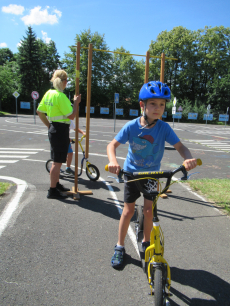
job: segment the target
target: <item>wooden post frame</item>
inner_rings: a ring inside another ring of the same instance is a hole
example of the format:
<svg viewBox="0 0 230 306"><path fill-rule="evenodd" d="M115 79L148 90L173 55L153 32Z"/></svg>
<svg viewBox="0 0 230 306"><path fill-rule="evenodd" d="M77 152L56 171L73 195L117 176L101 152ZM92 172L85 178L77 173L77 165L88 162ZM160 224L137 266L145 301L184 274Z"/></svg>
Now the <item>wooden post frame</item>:
<svg viewBox="0 0 230 306"><path fill-rule="evenodd" d="M149 64L150 54L148 50L146 53L146 57L145 72L145 78L144 83L147 83L148 82L149 72Z"/></svg>
<svg viewBox="0 0 230 306"><path fill-rule="evenodd" d="M165 55L163 52L161 55L161 69L160 80L163 84L164 82L164 75L165 61Z"/></svg>
<svg viewBox="0 0 230 306"><path fill-rule="evenodd" d="M91 98L91 87L92 63L92 59L93 45L91 44L89 44L88 57L88 65L87 84L87 98L86 105L87 109L86 116L86 141L85 154L86 158L88 158L89 150L89 138L90 120L90 116Z"/></svg>
<svg viewBox="0 0 230 306"><path fill-rule="evenodd" d="M68 191L67 194L73 194L73 199L76 200L80 200L80 194L84 194L88 195L89 194L93 194L92 191L79 191L78 188L78 138L79 118L79 105L77 108L77 111L75 119L75 180L74 187L72 187L72 191ZM79 89L80 69L80 55L81 43L79 42L77 43L76 62L76 74L75 91L75 95L79 95Z"/></svg>
<svg viewBox="0 0 230 306"><path fill-rule="evenodd" d="M76 194L78 190L78 137L79 119L79 107L77 107L77 111L75 119L75 159L75 188L74 190ZM79 95L79 87L80 69L80 53L81 43L77 41L76 63L76 72L75 95Z"/></svg>

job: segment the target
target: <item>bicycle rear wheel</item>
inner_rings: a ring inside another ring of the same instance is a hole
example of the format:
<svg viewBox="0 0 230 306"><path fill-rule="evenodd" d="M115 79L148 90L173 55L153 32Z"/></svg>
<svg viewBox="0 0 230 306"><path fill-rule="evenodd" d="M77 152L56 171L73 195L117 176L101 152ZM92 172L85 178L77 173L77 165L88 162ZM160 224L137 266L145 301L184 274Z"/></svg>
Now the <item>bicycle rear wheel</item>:
<svg viewBox="0 0 230 306"><path fill-rule="evenodd" d="M142 231L143 229L144 218L143 211L143 207L141 206L137 206L136 212L138 224L139 226L139 230Z"/></svg>
<svg viewBox="0 0 230 306"><path fill-rule="evenodd" d="M165 306L166 304L166 290L165 285L166 287L166 281L164 273L161 267L156 267L154 270L154 292L155 306Z"/></svg>
<svg viewBox="0 0 230 306"><path fill-rule="evenodd" d="M54 160L50 159L48 161L47 159L46 165L46 169L48 172L49 174L52 166L53 161Z"/></svg>
<svg viewBox="0 0 230 306"><path fill-rule="evenodd" d="M86 168L86 174L90 180L94 181L98 180L99 176L100 178L100 173L98 169L95 165L91 164L89 164Z"/></svg>
<svg viewBox="0 0 230 306"><path fill-rule="evenodd" d="M60 177L74 177L74 175L66 173L65 171L66 169L66 163L63 163L60 169ZM54 160L51 159L47 160L46 165L46 169L49 174L53 163L53 161Z"/></svg>

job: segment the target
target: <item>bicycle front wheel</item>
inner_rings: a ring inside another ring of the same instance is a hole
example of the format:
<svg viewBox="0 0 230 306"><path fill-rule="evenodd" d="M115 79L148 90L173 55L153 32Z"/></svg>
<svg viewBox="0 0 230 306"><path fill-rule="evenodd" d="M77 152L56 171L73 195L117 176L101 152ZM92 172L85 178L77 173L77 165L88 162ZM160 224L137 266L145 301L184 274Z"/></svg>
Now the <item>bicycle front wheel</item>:
<svg viewBox="0 0 230 306"><path fill-rule="evenodd" d="M154 292L155 306L165 306L166 304L166 294L165 281L162 269L159 267L160 268L155 268L154 275Z"/></svg>
<svg viewBox="0 0 230 306"><path fill-rule="evenodd" d="M86 168L86 174L90 180L94 181L98 180L99 176L100 178L100 173L98 169L95 165L91 164L89 164Z"/></svg>

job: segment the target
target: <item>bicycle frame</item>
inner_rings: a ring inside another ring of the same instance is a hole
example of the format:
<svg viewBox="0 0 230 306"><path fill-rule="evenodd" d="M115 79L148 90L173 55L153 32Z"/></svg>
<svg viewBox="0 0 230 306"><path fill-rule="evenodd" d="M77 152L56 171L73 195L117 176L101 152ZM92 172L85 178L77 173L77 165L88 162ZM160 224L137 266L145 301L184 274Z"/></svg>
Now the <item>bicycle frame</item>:
<svg viewBox="0 0 230 306"><path fill-rule="evenodd" d="M161 269L164 264L167 268L167 273L166 286L168 290L168 296L171 284L171 273L170 268L167 262L163 257L164 253L164 237L163 232L160 226L159 220L157 216L157 200L154 204L154 200L152 206L153 212L153 227L151 231L150 238L150 246L146 249L145 254L145 266L147 269L147 274L151 292L151 296L153 293L153 286L152 273L152 269L155 269L158 265Z"/></svg>
<svg viewBox="0 0 230 306"><path fill-rule="evenodd" d="M83 157L81 161L81 165L80 174L79 172L78 176L82 176L81 175L83 171L84 160L86 160L86 167L90 174L92 174L89 167L87 167L91 164L90 163L86 157L85 156L85 152L81 143L82 141L85 137L85 136L84 134L78 142L78 144L79 144L83 154Z"/></svg>
<svg viewBox="0 0 230 306"><path fill-rule="evenodd" d="M171 273L169 265L163 256L164 256L164 237L157 214L157 201L160 195L161 194L167 191L170 186L177 181L171 182L173 175L181 171L183 175L180 180L187 180L191 175L188 176L184 165L181 165L180 167L172 171L167 170L158 171L136 172L131 173L121 168L117 181L121 182L122 177L123 173L131 178L128 182L135 181L137 187L140 192L144 194L151 195L153 198L152 206L153 216L153 226L150 235L150 245L145 251L145 271L147 274L149 285L150 285L151 295L155 294L155 304L160 305L165 305L166 298L170 295L169 291L171 286ZM141 180L154 180L158 182L158 186L157 190L148 186L147 190L142 186L146 183L144 181L142 185L140 182ZM160 178L164 178L168 180L167 181L163 190L159 181ZM202 165L202 161L199 159L197 159L197 165ZM108 171L109 169L108 165L106 165L104 170ZM137 241L138 239L138 232L137 234Z"/></svg>

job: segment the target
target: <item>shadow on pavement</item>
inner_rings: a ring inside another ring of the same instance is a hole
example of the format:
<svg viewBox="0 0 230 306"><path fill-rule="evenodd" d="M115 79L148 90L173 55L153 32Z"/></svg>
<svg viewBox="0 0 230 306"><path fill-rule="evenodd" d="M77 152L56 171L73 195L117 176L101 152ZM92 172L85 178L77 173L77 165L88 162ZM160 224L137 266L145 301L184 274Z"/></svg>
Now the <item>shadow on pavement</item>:
<svg viewBox="0 0 230 306"><path fill-rule="evenodd" d="M173 281L192 288L199 292L203 293L208 296L206 299L198 298L190 298L183 293L179 291L172 287L170 288L171 293L179 298L183 303L183 305L199 306L212 305L219 305L230 306L229 294L230 290L230 284L225 281L217 276L209 272L201 270L188 270L180 269L176 267L171 268L172 279ZM178 305L170 299L170 306Z"/></svg>

